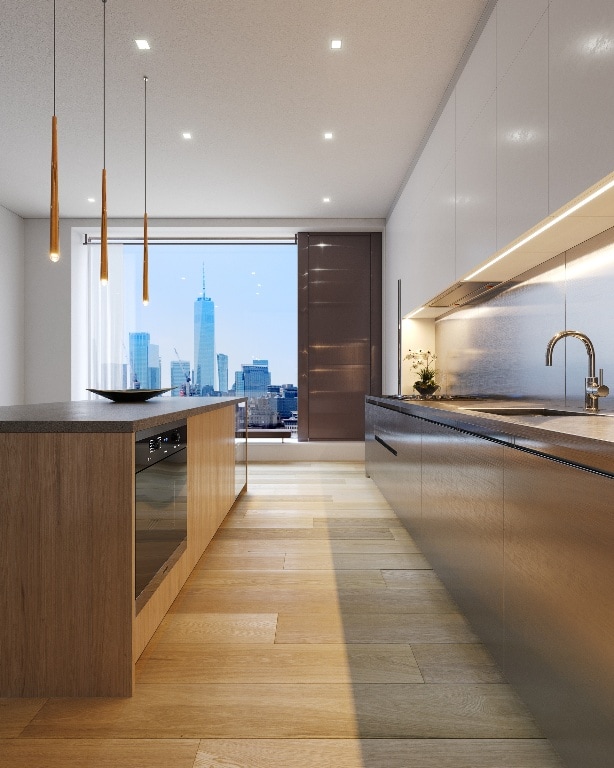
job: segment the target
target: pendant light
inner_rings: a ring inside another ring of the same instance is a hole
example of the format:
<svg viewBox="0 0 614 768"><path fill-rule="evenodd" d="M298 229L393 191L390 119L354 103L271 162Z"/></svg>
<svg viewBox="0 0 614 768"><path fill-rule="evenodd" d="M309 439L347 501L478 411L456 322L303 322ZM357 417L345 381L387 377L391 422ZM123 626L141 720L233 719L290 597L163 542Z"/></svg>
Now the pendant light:
<svg viewBox="0 0 614 768"><path fill-rule="evenodd" d="M144 197L143 250L143 290L142 301L146 307L149 303L148 254L148 230L147 207L147 83L148 79L145 75L143 78L144 84Z"/></svg>
<svg viewBox="0 0 614 768"><path fill-rule="evenodd" d="M53 0L53 105L52 128L51 176L50 205L50 235L49 258L52 262L56 262L60 259L59 228L58 172L57 129L56 102L56 0Z"/></svg>
<svg viewBox="0 0 614 768"><path fill-rule="evenodd" d="M100 280L103 285L106 285L108 281L108 258L107 235L107 215L106 192L106 4L107 0L102 0L103 6L103 158L102 181L102 193L101 197L102 201L101 226L101 249Z"/></svg>

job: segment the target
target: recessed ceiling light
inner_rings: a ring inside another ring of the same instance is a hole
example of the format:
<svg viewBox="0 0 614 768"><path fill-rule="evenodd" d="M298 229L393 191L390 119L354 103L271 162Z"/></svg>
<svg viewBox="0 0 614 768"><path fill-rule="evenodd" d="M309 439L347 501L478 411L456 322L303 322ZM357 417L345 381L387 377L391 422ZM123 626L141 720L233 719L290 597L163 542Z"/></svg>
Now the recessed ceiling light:
<svg viewBox="0 0 614 768"><path fill-rule="evenodd" d="M336 50L341 49L342 45L342 41L339 39L333 39L331 42L331 49Z"/></svg>
<svg viewBox="0 0 614 768"><path fill-rule="evenodd" d="M324 197L323 199L323 203L330 203L331 199L330 197Z"/></svg>
<svg viewBox="0 0 614 768"><path fill-rule="evenodd" d="M96 202L95 198L91 197L87 198L87 200L89 203L93 203Z"/></svg>
<svg viewBox="0 0 614 768"><path fill-rule="evenodd" d="M327 140L332 140L333 138L333 133L331 132L325 132L324 135L324 139Z"/></svg>
<svg viewBox="0 0 614 768"><path fill-rule="evenodd" d="M183 132L182 134L183 138L187 140L192 138L192 136L190 132Z"/></svg>
<svg viewBox="0 0 614 768"><path fill-rule="evenodd" d="M147 40L143 39L136 39L135 42L137 46L140 50L149 50L150 46Z"/></svg>

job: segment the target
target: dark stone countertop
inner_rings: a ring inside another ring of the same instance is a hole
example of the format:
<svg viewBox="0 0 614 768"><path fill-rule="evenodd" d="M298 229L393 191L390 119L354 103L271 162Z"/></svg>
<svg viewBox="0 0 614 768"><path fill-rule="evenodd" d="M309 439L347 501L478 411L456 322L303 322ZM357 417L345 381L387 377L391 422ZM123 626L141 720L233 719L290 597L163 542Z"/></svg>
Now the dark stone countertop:
<svg viewBox="0 0 614 768"><path fill-rule="evenodd" d="M0 406L0 433L83 433L136 432L143 429L159 426L243 401L245 398L225 397L159 397L140 403L116 403L106 400L76 401L13 406Z"/></svg>
<svg viewBox="0 0 614 768"><path fill-rule="evenodd" d="M479 399L474 398L447 400L400 400L392 398L367 396L366 401L374 404L501 442L517 448L524 449L586 468L614 475L614 413L604 411L598 414L585 415L582 408L572 408L559 402ZM499 415L482 413L472 409L483 408L520 408L541 407L568 411L578 414L569 416Z"/></svg>

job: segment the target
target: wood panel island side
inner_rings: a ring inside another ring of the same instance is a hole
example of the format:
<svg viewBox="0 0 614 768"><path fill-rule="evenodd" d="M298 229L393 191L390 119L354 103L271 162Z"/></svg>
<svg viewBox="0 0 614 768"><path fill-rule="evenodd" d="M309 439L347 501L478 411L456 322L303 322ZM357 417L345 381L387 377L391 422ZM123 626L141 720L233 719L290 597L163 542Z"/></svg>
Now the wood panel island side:
<svg viewBox="0 0 614 768"><path fill-rule="evenodd" d="M130 696L133 692L135 663L238 495L246 489L246 433L236 439L236 413L244 398L163 398L133 405L95 401L0 407L0 470L3 486L0 509L0 697L41 697ZM184 419L187 423L187 543L157 582L146 602L135 600L135 435L142 430L164 427Z"/></svg>

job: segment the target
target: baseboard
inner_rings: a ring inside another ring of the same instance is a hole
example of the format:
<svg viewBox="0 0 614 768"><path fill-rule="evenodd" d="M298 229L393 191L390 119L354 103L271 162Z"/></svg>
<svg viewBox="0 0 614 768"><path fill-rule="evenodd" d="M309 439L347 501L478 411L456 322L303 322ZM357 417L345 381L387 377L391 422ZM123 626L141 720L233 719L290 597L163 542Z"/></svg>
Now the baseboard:
<svg viewBox="0 0 614 768"><path fill-rule="evenodd" d="M364 441L330 441L298 442L294 440L270 440L254 440L248 442L248 461L261 462L322 461L365 461L365 446Z"/></svg>

